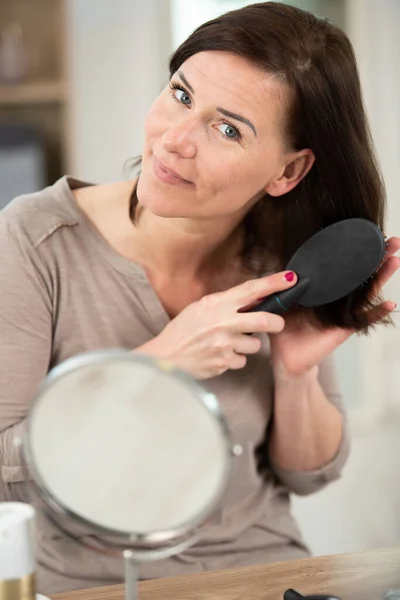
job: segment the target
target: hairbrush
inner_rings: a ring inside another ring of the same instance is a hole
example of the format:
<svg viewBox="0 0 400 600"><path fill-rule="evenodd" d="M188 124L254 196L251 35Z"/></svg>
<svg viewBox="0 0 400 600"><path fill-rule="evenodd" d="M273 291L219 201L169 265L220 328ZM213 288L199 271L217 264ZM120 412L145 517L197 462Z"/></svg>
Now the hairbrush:
<svg viewBox="0 0 400 600"><path fill-rule="evenodd" d="M263 298L260 303L249 309L248 312L263 311L284 315L292 306L297 304L306 307L314 307L330 303L346 296L361 285L366 283L379 269L387 253L387 243L379 227L371 221L359 218L352 218L340 221L321 230L315 234L299 247L288 263L286 269L295 272L298 278L296 285L289 289Z"/></svg>

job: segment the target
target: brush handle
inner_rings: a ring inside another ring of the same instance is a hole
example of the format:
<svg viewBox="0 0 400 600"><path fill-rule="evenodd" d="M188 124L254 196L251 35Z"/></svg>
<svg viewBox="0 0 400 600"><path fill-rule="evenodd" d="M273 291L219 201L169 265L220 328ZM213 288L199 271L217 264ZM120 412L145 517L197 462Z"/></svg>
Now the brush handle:
<svg viewBox="0 0 400 600"><path fill-rule="evenodd" d="M255 312L262 311L282 315L286 314L292 306L298 303L308 287L310 283L310 280L305 278L298 281L298 283L293 287L278 293L266 297L258 304L247 311L250 312Z"/></svg>
<svg viewBox="0 0 400 600"><path fill-rule="evenodd" d="M248 312L259 312L261 311L276 314L282 315L288 312L288 308L283 304L278 294L266 297L257 305L251 308Z"/></svg>

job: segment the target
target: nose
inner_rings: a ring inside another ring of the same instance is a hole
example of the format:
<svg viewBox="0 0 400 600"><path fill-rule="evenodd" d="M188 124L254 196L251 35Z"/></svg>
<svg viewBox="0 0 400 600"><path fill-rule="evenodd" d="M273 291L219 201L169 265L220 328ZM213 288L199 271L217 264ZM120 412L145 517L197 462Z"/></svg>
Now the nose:
<svg viewBox="0 0 400 600"><path fill-rule="evenodd" d="M178 154L184 158L192 158L196 155L197 149L195 141L195 124L193 120L186 118L173 125L170 125L163 135L162 140L163 147L166 151Z"/></svg>

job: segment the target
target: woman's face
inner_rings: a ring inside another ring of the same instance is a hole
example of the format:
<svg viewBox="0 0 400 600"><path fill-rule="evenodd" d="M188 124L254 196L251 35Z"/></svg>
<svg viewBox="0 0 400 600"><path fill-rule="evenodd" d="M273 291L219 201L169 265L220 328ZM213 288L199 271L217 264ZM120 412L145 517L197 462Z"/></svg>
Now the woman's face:
<svg viewBox="0 0 400 600"><path fill-rule="evenodd" d="M284 111L285 89L281 83L234 54L222 52L201 52L189 58L173 76L169 85L159 96L149 111L145 124L145 142L141 174L138 186L138 197L140 204L158 216L171 217L200 218L229 216L241 218L266 191L272 195L279 196L292 189L312 165L312 151L291 152L285 145L284 132Z"/></svg>

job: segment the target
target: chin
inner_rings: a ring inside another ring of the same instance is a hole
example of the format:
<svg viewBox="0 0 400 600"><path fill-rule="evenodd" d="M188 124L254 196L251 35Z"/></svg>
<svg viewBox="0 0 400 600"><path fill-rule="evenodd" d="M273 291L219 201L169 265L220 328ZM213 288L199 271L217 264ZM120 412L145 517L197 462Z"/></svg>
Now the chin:
<svg viewBox="0 0 400 600"><path fill-rule="evenodd" d="M181 200L177 199L175 190L173 194L163 193L153 185L147 185L147 182L139 178L137 190L137 194L139 205L156 216L166 218L188 218L198 216L192 212L194 211L188 211L188 202L183 199Z"/></svg>
<svg viewBox="0 0 400 600"><path fill-rule="evenodd" d="M138 197L139 205L147 211L158 217L169 218L176 218L189 217L188 211L183 209L184 208L177 203L169 200L165 196L161 197L156 194L151 194L141 193L138 188Z"/></svg>

